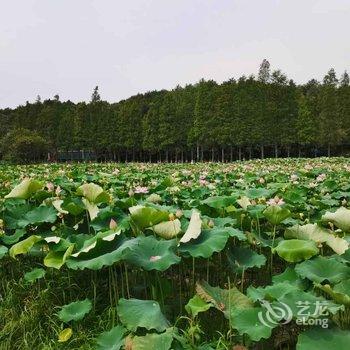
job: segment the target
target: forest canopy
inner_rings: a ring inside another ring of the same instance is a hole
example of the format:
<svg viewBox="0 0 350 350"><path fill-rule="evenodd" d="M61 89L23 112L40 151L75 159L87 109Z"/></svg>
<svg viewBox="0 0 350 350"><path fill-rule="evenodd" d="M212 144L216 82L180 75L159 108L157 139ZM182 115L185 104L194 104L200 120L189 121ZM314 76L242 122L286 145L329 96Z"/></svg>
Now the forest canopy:
<svg viewBox="0 0 350 350"><path fill-rule="evenodd" d="M172 90L153 91L136 95L116 103L110 103L102 100L98 88L94 89L90 102L74 103L70 101L61 102L58 96L42 101L39 95L34 103L27 103L12 109L8 108L0 110L0 141L2 145L14 134L18 136L19 130L25 129L23 139L30 136L39 148L34 155L25 156L21 147L23 161L41 160L86 160L91 159L129 161L183 161L198 160L228 161L250 157L311 156L342 154L349 152L350 138L350 95L349 76L346 70L339 78L332 67L321 82L313 79L299 86L279 70L271 70L269 62L264 59L256 76L233 78L219 84L212 80L201 80L196 84L176 87ZM9 158L17 157L13 146Z"/></svg>

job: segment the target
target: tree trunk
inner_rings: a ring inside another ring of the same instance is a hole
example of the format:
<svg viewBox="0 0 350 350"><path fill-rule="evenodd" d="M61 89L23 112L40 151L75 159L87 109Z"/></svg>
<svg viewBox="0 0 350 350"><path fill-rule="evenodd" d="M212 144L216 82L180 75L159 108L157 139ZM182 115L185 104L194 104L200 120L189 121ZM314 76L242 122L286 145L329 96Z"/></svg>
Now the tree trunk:
<svg viewBox="0 0 350 350"><path fill-rule="evenodd" d="M264 145L262 145L260 146L261 154L261 159L264 159Z"/></svg>
<svg viewBox="0 0 350 350"><path fill-rule="evenodd" d="M199 146L197 143L197 147L196 151L197 157L196 156L198 162L200 159L200 151ZM192 159L193 161L193 156L191 157Z"/></svg>
<svg viewBox="0 0 350 350"><path fill-rule="evenodd" d="M204 149L202 145L201 150L201 160L203 163L204 159Z"/></svg>
<svg viewBox="0 0 350 350"><path fill-rule="evenodd" d="M331 155L331 145L329 144L328 143L327 152L328 157L332 156Z"/></svg>
<svg viewBox="0 0 350 350"><path fill-rule="evenodd" d="M287 158L290 158L290 147L288 144L287 149Z"/></svg>
<svg viewBox="0 0 350 350"><path fill-rule="evenodd" d="M253 159L252 158L252 148L250 145L248 149L249 153L249 160Z"/></svg>
<svg viewBox="0 0 350 350"><path fill-rule="evenodd" d="M234 147L230 146L230 162L234 161L233 160L233 148Z"/></svg>
<svg viewBox="0 0 350 350"><path fill-rule="evenodd" d="M275 158L278 158L278 147L276 143L274 148L275 152Z"/></svg>
<svg viewBox="0 0 350 350"><path fill-rule="evenodd" d="M165 161L168 162L169 160L169 153L167 148L166 150Z"/></svg>
<svg viewBox="0 0 350 350"><path fill-rule="evenodd" d="M239 146L238 149L238 158L240 162L242 159L242 153L241 146Z"/></svg>
<svg viewBox="0 0 350 350"><path fill-rule="evenodd" d="M221 150L221 158L223 164L225 161L225 152L223 147Z"/></svg>
<svg viewBox="0 0 350 350"><path fill-rule="evenodd" d="M193 159L193 152L194 154L192 147L191 149L191 162L192 164L194 160ZM198 157L197 158L198 160Z"/></svg>
<svg viewBox="0 0 350 350"><path fill-rule="evenodd" d="M214 162L214 149L212 146L211 153L211 161Z"/></svg>

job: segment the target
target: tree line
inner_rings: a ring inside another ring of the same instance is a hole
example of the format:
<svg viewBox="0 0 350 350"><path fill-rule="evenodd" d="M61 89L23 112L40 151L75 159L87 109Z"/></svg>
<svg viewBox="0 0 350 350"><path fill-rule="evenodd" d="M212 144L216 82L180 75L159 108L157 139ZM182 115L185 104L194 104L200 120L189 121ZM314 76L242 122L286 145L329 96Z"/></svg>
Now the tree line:
<svg viewBox="0 0 350 350"><path fill-rule="evenodd" d="M196 84L176 87L172 90L153 91L136 95L116 103L109 103L101 99L98 88L94 89L90 102L74 103L70 101L61 102L58 95L42 102L39 95L34 103L27 103L16 108L0 110L0 157L19 161L56 160L169 161L230 161L240 159L274 157L336 155L350 153L350 91L349 76L346 71L338 78L332 67L320 82L314 79L298 85L279 70L272 71L268 61L264 59L256 76L233 78L219 84L212 80L201 80Z"/></svg>

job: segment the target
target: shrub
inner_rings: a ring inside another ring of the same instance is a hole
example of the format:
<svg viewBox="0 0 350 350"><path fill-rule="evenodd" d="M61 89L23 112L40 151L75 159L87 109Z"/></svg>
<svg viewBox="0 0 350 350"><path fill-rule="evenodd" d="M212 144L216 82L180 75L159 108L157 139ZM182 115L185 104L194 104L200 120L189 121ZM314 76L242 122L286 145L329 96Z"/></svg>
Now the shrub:
<svg viewBox="0 0 350 350"><path fill-rule="evenodd" d="M31 162L46 159L48 150L48 145L47 141L36 132L27 129L21 128L19 129L15 129L6 134L4 138L1 140L0 147L0 153L3 159L6 160L17 163L27 162Z"/></svg>

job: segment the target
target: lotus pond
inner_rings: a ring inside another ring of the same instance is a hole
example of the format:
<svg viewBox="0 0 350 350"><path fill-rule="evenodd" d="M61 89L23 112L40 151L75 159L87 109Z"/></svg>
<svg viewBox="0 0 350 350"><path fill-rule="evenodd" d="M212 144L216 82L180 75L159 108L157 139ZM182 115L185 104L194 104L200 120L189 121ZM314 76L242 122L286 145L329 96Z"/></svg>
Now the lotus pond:
<svg viewBox="0 0 350 350"><path fill-rule="evenodd" d="M321 350L333 347L338 350L349 349L350 338L350 164L347 158L319 158L252 161L222 164L212 163L190 164L46 164L27 166L0 165L0 349L22 349L177 350L186 349L213 350L276 349Z"/></svg>

